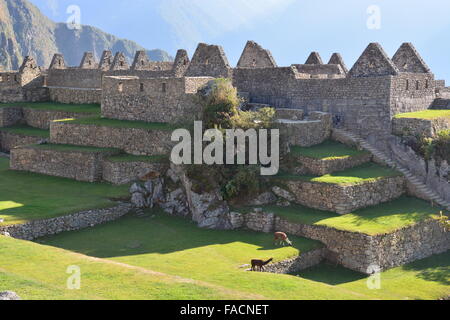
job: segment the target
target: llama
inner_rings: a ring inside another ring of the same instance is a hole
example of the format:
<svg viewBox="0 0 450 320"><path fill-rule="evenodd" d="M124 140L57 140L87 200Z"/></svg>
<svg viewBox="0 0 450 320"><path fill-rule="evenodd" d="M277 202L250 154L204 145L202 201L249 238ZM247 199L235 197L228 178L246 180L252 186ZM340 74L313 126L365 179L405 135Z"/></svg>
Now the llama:
<svg viewBox="0 0 450 320"><path fill-rule="evenodd" d="M274 236L274 241L275 245L287 245L292 247L293 246L292 242L291 242L286 234L282 232L276 232Z"/></svg>
<svg viewBox="0 0 450 320"><path fill-rule="evenodd" d="M257 271L257 268L260 272L264 271L264 267L269 264L269 263L273 261L273 258L270 259L266 261L260 260L255 259L251 261L252 269L250 270L254 271Z"/></svg>

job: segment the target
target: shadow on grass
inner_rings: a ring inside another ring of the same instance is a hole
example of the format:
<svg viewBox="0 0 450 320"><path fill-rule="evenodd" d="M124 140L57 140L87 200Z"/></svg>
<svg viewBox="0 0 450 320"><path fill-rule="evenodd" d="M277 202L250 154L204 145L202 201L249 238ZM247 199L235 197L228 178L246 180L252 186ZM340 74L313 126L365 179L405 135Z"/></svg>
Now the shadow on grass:
<svg viewBox="0 0 450 320"><path fill-rule="evenodd" d="M327 263L321 263L321 264L312 268L308 269L296 274L295 275L305 279L317 282L325 283L329 285L338 285L346 283L358 281L367 278L367 275L350 270L343 267L334 265Z"/></svg>
<svg viewBox="0 0 450 320"><path fill-rule="evenodd" d="M261 258L265 257L265 251L282 250L273 244L273 234L268 234L246 231L213 230L201 229L187 219L170 216L155 210L156 215L150 215L144 218L140 218L130 215L119 220L92 228L73 232L69 232L50 237L41 238L37 241L42 244L59 247L64 249L102 258L120 257L154 253L167 254L203 247L236 243L240 245L229 249L230 255L234 255L233 250L247 250L245 246L257 246L256 250L261 252ZM322 246L320 242L302 238L292 237L294 248L303 253ZM249 251L256 249L249 247Z"/></svg>
<svg viewBox="0 0 450 320"><path fill-rule="evenodd" d="M443 285L450 286L450 251L448 251L444 254L436 255L426 259L414 262L403 267L404 270L417 272L417 277L427 281L431 281L439 283Z"/></svg>

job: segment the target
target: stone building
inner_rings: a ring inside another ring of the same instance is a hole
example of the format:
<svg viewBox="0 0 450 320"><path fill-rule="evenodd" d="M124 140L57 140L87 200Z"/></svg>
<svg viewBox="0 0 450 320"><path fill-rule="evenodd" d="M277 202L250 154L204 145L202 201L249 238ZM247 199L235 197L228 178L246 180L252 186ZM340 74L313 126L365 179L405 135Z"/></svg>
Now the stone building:
<svg viewBox="0 0 450 320"><path fill-rule="evenodd" d="M144 51L138 51L131 64L120 51L114 55L109 51L105 51L98 62L92 53L85 53L78 67L68 67L61 53L55 55L48 70L43 71L36 66L32 58L27 58L20 70L13 72L0 72L0 102L48 100L64 103L102 103L103 116L119 119L164 122L176 122L194 109L191 95L210 78L226 77L232 79L239 92L251 103L267 105L279 109L298 109L307 114L317 111L332 113L335 125L349 130L366 137L370 135L379 136L391 133L391 120L396 114L427 109L438 98L446 98L450 94L443 81L435 81L434 75L411 43L404 43L391 60L378 43L371 43L349 71L339 52L334 53L326 65L317 52L312 52L304 64L296 64L280 68L270 52L253 41L248 41L236 68L231 67L222 47L215 45L200 44L190 61L186 50L179 50L174 62L151 62Z"/></svg>

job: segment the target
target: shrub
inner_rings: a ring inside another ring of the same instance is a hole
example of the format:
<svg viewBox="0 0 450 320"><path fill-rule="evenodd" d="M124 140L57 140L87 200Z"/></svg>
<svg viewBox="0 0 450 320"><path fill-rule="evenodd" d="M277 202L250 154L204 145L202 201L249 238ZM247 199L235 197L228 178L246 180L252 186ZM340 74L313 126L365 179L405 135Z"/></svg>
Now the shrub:
<svg viewBox="0 0 450 320"><path fill-rule="evenodd" d="M206 128L232 128L232 123L231 118L237 115L241 101L237 93L237 89L233 87L231 81L227 79L216 79L209 82L199 93L200 103L203 107L203 121Z"/></svg>

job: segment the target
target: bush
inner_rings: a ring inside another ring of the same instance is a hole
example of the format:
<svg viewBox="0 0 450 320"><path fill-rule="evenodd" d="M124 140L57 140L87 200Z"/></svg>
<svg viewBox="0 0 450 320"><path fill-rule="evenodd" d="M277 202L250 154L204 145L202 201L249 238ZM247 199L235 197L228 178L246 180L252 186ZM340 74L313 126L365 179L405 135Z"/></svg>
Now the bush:
<svg viewBox="0 0 450 320"><path fill-rule="evenodd" d="M261 188L260 181L259 168L256 166L239 166L234 173L230 176L230 180L223 186L222 191L223 197L227 200L235 199L239 197L246 197L257 194Z"/></svg>
<svg viewBox="0 0 450 320"><path fill-rule="evenodd" d="M237 115L241 101L237 93L237 89L233 87L231 81L227 79L216 79L209 82L199 93L200 99L200 103L203 107L203 120L206 128L232 128L232 123L231 118Z"/></svg>

